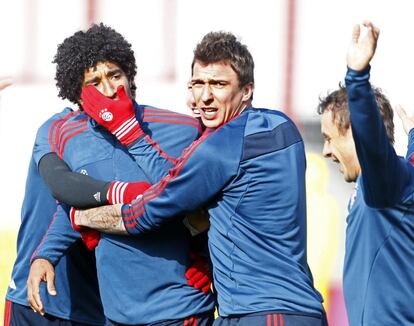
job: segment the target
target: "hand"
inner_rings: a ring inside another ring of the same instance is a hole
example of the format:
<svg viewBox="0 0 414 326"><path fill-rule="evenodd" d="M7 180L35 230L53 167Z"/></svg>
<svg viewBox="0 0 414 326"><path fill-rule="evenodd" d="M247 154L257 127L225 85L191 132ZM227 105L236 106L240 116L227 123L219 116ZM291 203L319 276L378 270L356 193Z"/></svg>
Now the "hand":
<svg viewBox="0 0 414 326"><path fill-rule="evenodd" d="M81 237L82 240L87 248L92 251L96 248L98 244L100 239L100 235L99 231L86 227L80 226L75 223L75 214L76 210L75 208L71 208L70 213L70 218L72 226L72 228L76 231L80 233Z"/></svg>
<svg viewBox="0 0 414 326"><path fill-rule="evenodd" d="M125 227L122 216L122 204L118 204L114 205L110 205L84 210L76 210L74 214L74 221L76 225L81 226L92 228L101 232L113 234L124 235L128 234Z"/></svg>
<svg viewBox="0 0 414 326"><path fill-rule="evenodd" d="M380 30L376 27L369 21L365 21L363 24L367 29L367 34L360 40L360 25L356 25L353 30L351 43L348 49L347 56L347 63L348 67L352 69L357 71L361 71L368 67L371 60L375 53L376 48Z"/></svg>
<svg viewBox="0 0 414 326"><path fill-rule="evenodd" d="M9 78L2 78L4 79L0 79L0 91L6 88L12 84L12 80Z"/></svg>
<svg viewBox="0 0 414 326"><path fill-rule="evenodd" d="M123 145L128 146L144 134L135 115L135 109L132 100L127 96L124 86L119 86L117 90L117 95L118 99L114 100L103 95L94 86L90 85L82 88L81 98L82 100L82 106L86 113L96 121L100 125L104 127L110 132L116 136L117 138Z"/></svg>
<svg viewBox="0 0 414 326"><path fill-rule="evenodd" d="M207 266L207 262L206 262L195 254L191 254L192 263L188 270L186 271L185 276L189 285L201 291L206 294L210 291L211 287L211 279L210 272Z"/></svg>
<svg viewBox="0 0 414 326"><path fill-rule="evenodd" d="M403 126L404 129L407 135L408 135L411 129L414 128L414 118L407 115L405 110L404 109L401 105L397 105L396 108L397 113L402 122Z"/></svg>
<svg viewBox="0 0 414 326"><path fill-rule="evenodd" d="M151 184L147 182L127 182L113 181L110 185L107 195L107 199L110 204L123 204L130 203L149 188L151 187Z"/></svg>
<svg viewBox="0 0 414 326"><path fill-rule="evenodd" d="M27 295L29 304L32 309L36 312L44 315L45 311L42 303L39 290L41 282L46 282L47 286L47 290L49 294L55 296L57 294L54 283L55 274L53 265L45 259L40 258L33 261L31 265L29 275L27 281Z"/></svg>

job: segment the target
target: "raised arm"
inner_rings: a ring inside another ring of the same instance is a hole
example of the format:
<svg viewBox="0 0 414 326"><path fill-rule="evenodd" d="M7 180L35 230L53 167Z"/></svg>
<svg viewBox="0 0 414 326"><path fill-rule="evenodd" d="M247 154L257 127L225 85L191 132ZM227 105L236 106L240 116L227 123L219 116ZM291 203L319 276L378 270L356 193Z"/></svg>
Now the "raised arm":
<svg viewBox="0 0 414 326"><path fill-rule="evenodd" d="M399 201L403 195L404 189L411 179L406 162L398 158L393 147L388 139L386 129L378 108L374 94L369 81L370 62L375 53L380 30L370 22L364 22L367 32L365 36L361 38L359 25L355 26L352 36L352 40L347 55L348 72L345 79L348 97L352 131L362 175L362 185L364 189L364 196L368 205L376 207L384 207L392 205Z"/></svg>

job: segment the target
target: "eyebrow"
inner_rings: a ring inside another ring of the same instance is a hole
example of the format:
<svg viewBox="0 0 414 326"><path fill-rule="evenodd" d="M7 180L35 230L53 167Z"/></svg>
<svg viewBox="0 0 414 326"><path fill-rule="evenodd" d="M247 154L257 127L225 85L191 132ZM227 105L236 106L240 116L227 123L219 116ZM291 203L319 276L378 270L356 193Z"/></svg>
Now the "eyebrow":
<svg viewBox="0 0 414 326"><path fill-rule="evenodd" d="M100 78L99 78L95 76L95 77L88 79L87 78L84 82L84 84L89 84L99 81Z"/></svg>
<svg viewBox="0 0 414 326"><path fill-rule="evenodd" d="M115 69L109 70L108 71L107 75L112 76L119 73L122 74L123 72L123 70L119 68L113 68Z"/></svg>
<svg viewBox="0 0 414 326"><path fill-rule="evenodd" d="M191 85L194 85L196 83L213 83L211 84L224 83L229 84L229 82L228 80L220 79L210 79L206 80L202 79L192 79L191 81Z"/></svg>
<svg viewBox="0 0 414 326"><path fill-rule="evenodd" d="M110 77L119 73L121 74L124 72L119 68L116 68L108 70L107 75L110 76ZM100 78L96 76L93 77L84 81L84 84L88 84L92 83L97 82L101 79Z"/></svg>

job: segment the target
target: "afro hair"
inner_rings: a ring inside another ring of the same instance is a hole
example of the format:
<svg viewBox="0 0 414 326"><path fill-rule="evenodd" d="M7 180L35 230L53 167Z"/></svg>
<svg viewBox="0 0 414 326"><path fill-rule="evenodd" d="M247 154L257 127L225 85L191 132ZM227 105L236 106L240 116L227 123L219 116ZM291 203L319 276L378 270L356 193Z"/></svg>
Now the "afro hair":
<svg viewBox="0 0 414 326"><path fill-rule="evenodd" d="M113 29L101 23L92 25L87 31L79 31L67 38L59 45L53 61L57 65L55 78L60 97L69 100L75 104L79 104L80 97L85 70L94 66L99 62L108 61L117 64L125 73L130 83L130 87L133 97L135 95L136 86L134 80L136 74L137 68L133 50L130 43L126 41L124 37Z"/></svg>

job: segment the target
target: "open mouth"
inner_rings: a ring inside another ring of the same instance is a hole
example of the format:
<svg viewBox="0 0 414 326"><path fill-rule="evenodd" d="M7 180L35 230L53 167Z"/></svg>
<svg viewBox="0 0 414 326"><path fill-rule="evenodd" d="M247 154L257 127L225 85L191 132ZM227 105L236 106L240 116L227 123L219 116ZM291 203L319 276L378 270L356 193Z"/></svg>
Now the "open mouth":
<svg viewBox="0 0 414 326"><path fill-rule="evenodd" d="M200 109L203 113L204 117L209 118L214 118L216 115L218 111L218 109L213 107L204 107Z"/></svg>
<svg viewBox="0 0 414 326"><path fill-rule="evenodd" d="M192 115L195 117L200 117L201 115L199 110L195 108L193 108L192 111Z"/></svg>

